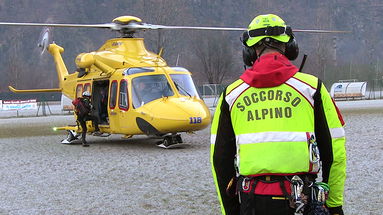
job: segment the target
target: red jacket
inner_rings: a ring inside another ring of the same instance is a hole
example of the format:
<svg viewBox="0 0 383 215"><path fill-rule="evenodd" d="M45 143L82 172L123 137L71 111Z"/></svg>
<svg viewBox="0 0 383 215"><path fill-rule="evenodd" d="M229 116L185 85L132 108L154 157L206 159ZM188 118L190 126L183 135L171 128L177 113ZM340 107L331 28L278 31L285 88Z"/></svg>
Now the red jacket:
<svg viewBox="0 0 383 215"><path fill-rule="evenodd" d="M240 77L243 81L253 87L261 88L272 87L278 86L282 84L298 72L298 68L294 65L283 55L277 52L273 52L262 56L256 60L253 66L245 71Z"/></svg>

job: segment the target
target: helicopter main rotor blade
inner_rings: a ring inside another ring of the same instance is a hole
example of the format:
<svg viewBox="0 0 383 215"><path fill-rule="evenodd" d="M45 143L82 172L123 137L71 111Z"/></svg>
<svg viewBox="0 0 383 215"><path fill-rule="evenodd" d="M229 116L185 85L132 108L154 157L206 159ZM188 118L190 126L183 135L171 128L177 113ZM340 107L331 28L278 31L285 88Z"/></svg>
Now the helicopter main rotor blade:
<svg viewBox="0 0 383 215"><path fill-rule="evenodd" d="M310 29L312 30L306 29L308 30L304 29L295 29L291 30L294 32L298 32L313 33L351 33L351 31L347 31L335 30L324 30Z"/></svg>
<svg viewBox="0 0 383 215"><path fill-rule="evenodd" d="M115 23L95 24L72 24L38 23L20 23L4 22L0 22L0 25L13 26L31 26L54 27L65 27L88 28L108 28L114 30L128 29L137 30L148 30L171 29L178 29L201 30L207 30L230 31L242 31L247 30L247 28L237 27L214 27L192 26L173 26L159 25L143 23L129 23L124 25ZM326 30L320 30L314 29L310 30L302 29L293 29L293 32L319 33L350 33L350 31Z"/></svg>
<svg viewBox="0 0 383 215"><path fill-rule="evenodd" d="M18 23L4 22L0 22L0 25L13 26L32 26L51 27L69 27L88 28L109 28L114 29L119 28L117 27L119 26L114 23L96 24L63 24L45 23Z"/></svg>
<svg viewBox="0 0 383 215"><path fill-rule="evenodd" d="M144 23L138 24L134 23L131 24L126 26L135 29L144 29L142 30L149 29L157 30L160 29L181 29L200 30L212 30L231 31L242 31L247 29L248 28L224 27L212 27L194 26L174 26L156 25Z"/></svg>
<svg viewBox="0 0 383 215"><path fill-rule="evenodd" d="M174 26L156 25L144 23L136 24L137 23L129 25L126 26L134 29L143 29L141 30L150 29L156 30L159 29L181 29L200 30L209 30L230 31L242 31L247 30L247 28L235 27L212 27L192 26ZM312 29L308 30L304 29L294 29L291 31L296 32L319 33L350 33L350 31L330 30L324 30ZM124 28L125 26L120 26Z"/></svg>

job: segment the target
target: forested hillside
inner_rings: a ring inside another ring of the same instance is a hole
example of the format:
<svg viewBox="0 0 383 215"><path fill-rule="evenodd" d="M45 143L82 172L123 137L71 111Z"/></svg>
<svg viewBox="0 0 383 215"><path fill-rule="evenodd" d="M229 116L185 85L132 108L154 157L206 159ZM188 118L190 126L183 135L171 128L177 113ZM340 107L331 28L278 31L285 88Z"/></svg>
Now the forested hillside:
<svg viewBox="0 0 383 215"><path fill-rule="evenodd" d="M246 27L257 14L276 13L295 29L325 29L348 30L352 32L348 34L322 34L296 33L301 53L294 64L299 65L304 53L308 54L308 60L305 67L305 72L318 75L327 83L342 79L354 79L365 80L382 79L383 21L383 4L381 0L324 0L320 1L308 0L243 0L239 1L225 0L142 0L138 1L128 0L97 0L77 1L71 0L61 1L39 0L28 1L22 0L0 0L0 22L32 22L93 24L110 22L116 17L123 15L131 15L139 17L146 23L170 25ZM170 65L176 65L186 67L191 71L197 84L227 82L234 80L243 72L241 32L231 32L177 30L145 31L138 35L145 38L147 48L156 53L164 46L164 57ZM41 55L36 45L41 29L37 27L14 27L0 26L0 91L8 91L7 86L12 85L18 88L44 88L57 87L57 78L52 57L48 54ZM117 35L112 31L100 29L54 28L53 33L53 40L65 49L63 56L69 71L75 71L74 60L79 53L97 50L106 40Z"/></svg>

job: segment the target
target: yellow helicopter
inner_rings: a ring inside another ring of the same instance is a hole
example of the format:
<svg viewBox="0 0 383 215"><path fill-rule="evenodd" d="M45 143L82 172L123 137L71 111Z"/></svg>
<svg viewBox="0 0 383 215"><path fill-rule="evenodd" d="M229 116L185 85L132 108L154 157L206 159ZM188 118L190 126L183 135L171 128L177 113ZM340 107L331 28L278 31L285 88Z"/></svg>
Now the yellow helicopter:
<svg viewBox="0 0 383 215"><path fill-rule="evenodd" d="M75 60L77 68L76 72L70 74L68 71L61 55L65 49L54 43L48 44L49 38L49 28L42 34L42 41L39 45L43 50L47 50L54 57L59 83L59 88L47 89L19 90L9 86L10 90L16 93L35 92L61 92L71 100L81 96L84 91L91 91L92 101L94 109L93 114L99 118L101 132L107 136L111 134L121 134L128 138L134 135L146 135L160 138L158 146L169 148L182 144L181 132L192 132L206 128L211 121L210 111L198 94L190 73L187 69L180 67L170 67L160 55L149 51L145 47L143 38L134 38L134 33L141 30L156 29L185 29L242 31L247 29L245 28L205 27L155 25L144 23L139 18L132 16L121 16L114 19L112 23L100 24L60 24L38 23L20 23L0 22L0 25L21 26L66 27L97 28L111 29L119 32L121 37L108 40L97 51L79 54ZM81 132L81 128L78 124L54 128L58 130L68 130L68 137L61 142L69 145L75 141ZM94 131L94 127L90 121L86 123L89 132ZM316 30L293 30L302 31L326 33L326 31Z"/></svg>

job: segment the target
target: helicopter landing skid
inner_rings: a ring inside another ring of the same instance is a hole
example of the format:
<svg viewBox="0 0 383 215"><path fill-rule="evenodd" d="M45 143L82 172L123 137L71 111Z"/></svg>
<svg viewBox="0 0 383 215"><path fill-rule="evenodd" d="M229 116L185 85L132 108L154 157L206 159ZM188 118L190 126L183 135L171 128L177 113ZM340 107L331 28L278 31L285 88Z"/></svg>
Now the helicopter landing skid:
<svg viewBox="0 0 383 215"><path fill-rule="evenodd" d="M112 134L108 133L102 133L99 135L92 134L93 136L102 137L108 137Z"/></svg>
<svg viewBox="0 0 383 215"><path fill-rule="evenodd" d="M178 148L186 145L185 143L184 145L180 134L172 134L174 135L170 135L164 136L164 137L162 141L157 142L157 146L163 148L167 149L174 148Z"/></svg>
<svg viewBox="0 0 383 215"><path fill-rule="evenodd" d="M73 130L67 130L68 133L67 138L61 141L62 144L71 144L74 142L72 141L78 140L78 138L81 134L82 133L78 133Z"/></svg>

